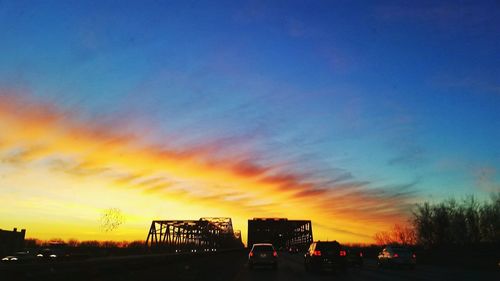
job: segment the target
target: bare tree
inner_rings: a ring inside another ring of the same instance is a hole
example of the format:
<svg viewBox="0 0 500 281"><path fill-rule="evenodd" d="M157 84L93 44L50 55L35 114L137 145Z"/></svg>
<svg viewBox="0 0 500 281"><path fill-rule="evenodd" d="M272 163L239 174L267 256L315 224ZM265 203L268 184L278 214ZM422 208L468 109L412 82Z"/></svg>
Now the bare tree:
<svg viewBox="0 0 500 281"><path fill-rule="evenodd" d="M500 193L492 196L490 201L480 202L474 196L469 196L458 202L454 199L450 199L440 203L434 204L425 203L417 205L413 213L413 225L416 232L417 242L422 245L431 247L435 246L454 245L473 245L484 242L491 243L500 243Z"/></svg>
<svg viewBox="0 0 500 281"><path fill-rule="evenodd" d="M389 232L387 231L381 231L376 233L375 232L374 239L377 245L384 245L391 244L391 236Z"/></svg>
<svg viewBox="0 0 500 281"><path fill-rule="evenodd" d="M485 204L479 208L479 230L482 242L495 242L500 243L500 193L491 195L491 204Z"/></svg>
<svg viewBox="0 0 500 281"><path fill-rule="evenodd" d="M393 240L394 241L398 244L405 245L414 245L416 242L416 237L414 229L408 226L404 226L397 224L393 228L392 232Z"/></svg>
<svg viewBox="0 0 500 281"><path fill-rule="evenodd" d="M424 245L428 245L433 244L433 239L432 212L431 207L429 203L425 202L425 203L421 205L417 205L415 210L413 214L414 219L413 220L413 224L416 232L417 238L417 242Z"/></svg>
<svg viewBox="0 0 500 281"><path fill-rule="evenodd" d="M377 232L374 237L375 242L379 245L397 244L400 245L414 245L416 242L416 237L414 229L408 226L403 226L396 223L390 231L385 231Z"/></svg>
<svg viewBox="0 0 500 281"><path fill-rule="evenodd" d="M80 242L76 239L69 239L67 243L68 246L71 247L78 247Z"/></svg>

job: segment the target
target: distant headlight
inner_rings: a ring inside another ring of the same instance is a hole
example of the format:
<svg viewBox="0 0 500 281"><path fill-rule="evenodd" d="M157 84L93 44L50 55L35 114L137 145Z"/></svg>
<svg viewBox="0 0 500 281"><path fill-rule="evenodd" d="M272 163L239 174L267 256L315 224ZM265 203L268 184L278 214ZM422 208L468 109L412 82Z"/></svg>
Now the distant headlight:
<svg viewBox="0 0 500 281"><path fill-rule="evenodd" d="M11 260L16 261L19 259L15 257L12 257Z"/></svg>
<svg viewBox="0 0 500 281"><path fill-rule="evenodd" d="M37 257L43 257L43 254L37 254Z"/></svg>
<svg viewBox="0 0 500 281"><path fill-rule="evenodd" d="M10 259L8 257L4 257L3 259L2 257L2 261L8 261Z"/></svg>
<svg viewBox="0 0 500 281"><path fill-rule="evenodd" d="M56 258L58 256L54 254L52 254L48 257L52 258Z"/></svg>

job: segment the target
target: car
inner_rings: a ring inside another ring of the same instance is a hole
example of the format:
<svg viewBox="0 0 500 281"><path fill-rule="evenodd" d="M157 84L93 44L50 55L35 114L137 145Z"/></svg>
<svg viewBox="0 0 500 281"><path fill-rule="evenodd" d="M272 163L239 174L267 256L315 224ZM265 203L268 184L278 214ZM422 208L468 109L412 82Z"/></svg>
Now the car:
<svg viewBox="0 0 500 281"><path fill-rule="evenodd" d="M416 264L416 254L409 249L411 248L399 246L386 246L378 255L377 263L379 267L390 266L407 266L411 268L411 269L415 268Z"/></svg>
<svg viewBox="0 0 500 281"><path fill-rule="evenodd" d="M353 248L353 247L347 249L347 264L350 266L358 266L362 267L363 265L363 255L364 255L361 249L359 248Z"/></svg>
<svg viewBox="0 0 500 281"><path fill-rule="evenodd" d="M19 263L30 262L34 260L35 256L31 253L28 251L20 251L22 252L17 252L12 255L6 256L1 259L2 262L15 262Z"/></svg>
<svg viewBox="0 0 500 281"><path fill-rule="evenodd" d="M307 271L333 271L338 270L345 271L347 263L346 262L346 257L347 253L337 241L318 241L312 243L307 251L304 256L304 264Z"/></svg>
<svg viewBox="0 0 500 281"><path fill-rule="evenodd" d="M252 269L256 266L262 265L267 266L272 266L273 269L276 269L278 265L278 256L277 252L272 244L268 243L259 243L253 245L251 250L248 256L248 264L250 269Z"/></svg>
<svg viewBox="0 0 500 281"><path fill-rule="evenodd" d="M45 248L41 250L40 250L36 256L38 259L53 260L57 260L68 259L69 255L64 248Z"/></svg>
<svg viewBox="0 0 500 281"><path fill-rule="evenodd" d="M299 248L297 246L291 245L293 246L288 247L288 252L291 254L297 254L299 252Z"/></svg>

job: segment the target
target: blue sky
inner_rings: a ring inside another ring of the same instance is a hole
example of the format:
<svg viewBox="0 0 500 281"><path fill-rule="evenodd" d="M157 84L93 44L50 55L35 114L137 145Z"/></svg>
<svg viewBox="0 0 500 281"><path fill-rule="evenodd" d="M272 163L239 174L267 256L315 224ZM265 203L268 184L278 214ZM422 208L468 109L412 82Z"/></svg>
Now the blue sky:
<svg viewBox="0 0 500 281"><path fill-rule="evenodd" d="M224 2L200 1L39 1L0 1L0 88L73 112L86 122L107 124L126 119L121 129L141 136L141 141L181 149L217 144L210 157L221 158L244 152L245 159L260 166L279 166L282 171L303 175L308 181L327 182L343 177L354 183L366 183L363 188L387 190L392 194L404 193L416 202L470 194L486 197L491 192L500 192L500 51L500 4L496 1L367 1L362 3L319 1L232 1Z"/></svg>

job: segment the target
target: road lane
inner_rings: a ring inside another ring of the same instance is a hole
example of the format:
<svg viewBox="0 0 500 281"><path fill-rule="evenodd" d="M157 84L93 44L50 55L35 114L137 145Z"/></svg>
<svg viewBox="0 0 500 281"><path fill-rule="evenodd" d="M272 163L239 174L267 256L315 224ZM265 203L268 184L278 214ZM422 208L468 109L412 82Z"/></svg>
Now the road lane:
<svg viewBox="0 0 500 281"><path fill-rule="evenodd" d="M309 280L313 281L326 280L331 280L346 274L344 273L329 273L323 274L306 272L300 255L290 255L286 253L282 253L279 257L279 267L275 270L269 267L263 267L251 269L245 264L234 280L237 281L255 281L260 280L264 281L268 280L285 281L304 281Z"/></svg>
<svg viewBox="0 0 500 281"><path fill-rule="evenodd" d="M293 255L286 253L279 253L279 267L275 270L270 267L259 267L252 270L247 266L247 251L238 251L215 255L203 256L169 261L163 260L152 261L147 263L119 263L109 267L71 267L71 263L61 264L50 271L50 274L38 275L28 272L24 274L8 276L13 278L7 278L0 270L0 280L70 280L100 281L165 280L188 281L205 280L226 281L264 281L268 280L279 281L320 281L329 280L352 281L433 281L451 280L456 281L475 280L496 281L500 280L500 270L484 271L423 265L417 265L416 269L412 270L404 268L378 268L374 259L366 259L363 267L351 267L346 272L326 273L316 273L306 272L303 263L303 256L299 254ZM66 273L63 265L68 266Z"/></svg>
<svg viewBox="0 0 500 281"><path fill-rule="evenodd" d="M319 281L328 280L351 281L406 281L451 280L455 281L481 280L489 280L493 281L500 280L500 272L496 271L489 271L467 270L456 268L443 268L435 266L419 265L416 269L412 270L407 268L378 268L374 259L365 259L365 263L363 267L351 267L345 272L313 273L305 271L302 255L291 255L287 253L280 253L280 263L278 269L266 268L266 267L251 269L245 264L241 267L241 269L235 277L234 281L264 281L268 280L279 281Z"/></svg>

